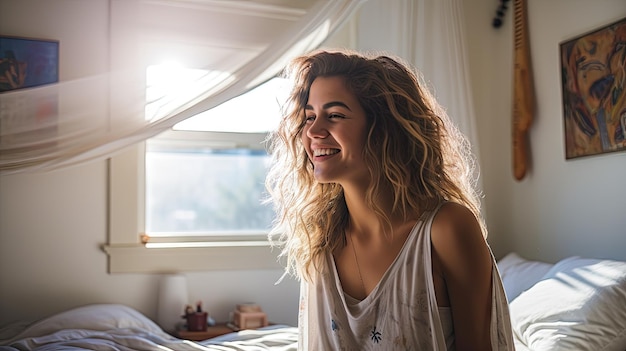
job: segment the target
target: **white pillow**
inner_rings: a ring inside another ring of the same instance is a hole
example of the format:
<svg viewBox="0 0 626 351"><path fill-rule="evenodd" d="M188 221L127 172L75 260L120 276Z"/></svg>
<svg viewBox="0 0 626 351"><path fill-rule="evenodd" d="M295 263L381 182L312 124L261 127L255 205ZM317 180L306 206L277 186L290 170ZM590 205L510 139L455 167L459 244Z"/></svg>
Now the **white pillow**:
<svg viewBox="0 0 626 351"><path fill-rule="evenodd" d="M521 257L516 252L511 252L498 262L498 268L507 297L507 300L510 302L522 292L528 289L536 283L549 271L553 264L537 261L531 261Z"/></svg>
<svg viewBox="0 0 626 351"><path fill-rule="evenodd" d="M624 351L626 347L626 262L570 257L559 262L538 282L511 302L510 309L513 329L516 338L522 341L528 348L536 351L583 350Z"/></svg>
<svg viewBox="0 0 626 351"><path fill-rule="evenodd" d="M52 334L61 330L74 329L83 329L97 331L106 331L121 328L137 328L151 333L158 334L164 333L158 325L148 318L139 312L127 306L119 304L94 304L71 309L41 320L31 325L13 339L14 340L30 337L35 337Z"/></svg>

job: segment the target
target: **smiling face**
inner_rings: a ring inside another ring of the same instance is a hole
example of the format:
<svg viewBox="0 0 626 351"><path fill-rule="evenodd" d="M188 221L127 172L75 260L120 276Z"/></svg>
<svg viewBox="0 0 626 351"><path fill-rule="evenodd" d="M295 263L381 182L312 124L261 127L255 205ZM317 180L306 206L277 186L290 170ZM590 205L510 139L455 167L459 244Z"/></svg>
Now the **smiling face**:
<svg viewBox="0 0 626 351"><path fill-rule="evenodd" d="M312 83L305 109L306 122L302 132L302 141L314 169L314 176L317 181L323 183L338 183L344 186L350 183L361 183L366 186L369 173L363 160L363 151L365 146L367 121L366 114L353 93L346 87L344 77L318 77Z"/></svg>

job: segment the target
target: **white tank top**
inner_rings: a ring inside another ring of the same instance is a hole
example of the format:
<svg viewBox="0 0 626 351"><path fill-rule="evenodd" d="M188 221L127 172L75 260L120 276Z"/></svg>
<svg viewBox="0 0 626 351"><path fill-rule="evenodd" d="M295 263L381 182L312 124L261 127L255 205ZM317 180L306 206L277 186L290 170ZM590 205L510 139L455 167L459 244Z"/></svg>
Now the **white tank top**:
<svg viewBox="0 0 626 351"><path fill-rule="evenodd" d="M324 261L325 266L309 282L301 281L299 321L300 334L298 350L344 350L349 351L372 350L454 350L454 332L450 308L437 307L432 276L431 245L430 230L435 211L424 214L408 236L403 247L372 292L362 301L353 298L343 292L332 255L328 252ZM493 255L491 337L493 350L514 350L507 301Z"/></svg>

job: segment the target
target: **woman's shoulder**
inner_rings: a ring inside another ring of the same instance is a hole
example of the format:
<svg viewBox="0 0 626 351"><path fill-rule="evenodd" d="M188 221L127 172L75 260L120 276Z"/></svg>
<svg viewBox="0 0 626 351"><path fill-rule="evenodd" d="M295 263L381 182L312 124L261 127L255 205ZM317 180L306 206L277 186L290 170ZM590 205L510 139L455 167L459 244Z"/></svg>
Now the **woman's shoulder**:
<svg viewBox="0 0 626 351"><path fill-rule="evenodd" d="M431 227L431 241L434 250L446 255L457 255L470 249L475 248L481 251L485 241L479 221L470 209L461 204L448 202L441 205L434 217Z"/></svg>
<svg viewBox="0 0 626 351"><path fill-rule="evenodd" d="M478 220L472 211L464 205L454 202L445 202L439 206L434 215L433 222L433 227L441 227L441 229L446 229L451 230L467 228L468 225L476 225L480 230Z"/></svg>

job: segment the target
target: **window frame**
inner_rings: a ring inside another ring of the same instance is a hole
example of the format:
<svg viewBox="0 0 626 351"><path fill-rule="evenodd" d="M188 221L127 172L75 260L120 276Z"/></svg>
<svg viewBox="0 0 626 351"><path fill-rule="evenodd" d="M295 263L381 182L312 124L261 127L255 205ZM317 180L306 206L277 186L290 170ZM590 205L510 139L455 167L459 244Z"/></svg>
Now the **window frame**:
<svg viewBox="0 0 626 351"><path fill-rule="evenodd" d="M271 246L267 238L268 233L256 232L234 235L226 233L209 237L179 237L170 241L166 238L156 237L148 241L156 245L147 245L141 240L145 231L145 155L148 141L144 141L128 148L110 158L108 162L108 188L109 234L107 242L102 248L108 256L108 273L156 273L190 271L263 269L279 269L283 267L280 263L278 257L280 250ZM167 142L187 142L201 138L206 138L206 134L210 134L214 143L228 143L242 147L246 147L233 142L233 135L242 133L194 132L184 131L169 131L157 137ZM257 141L265 137L265 133L257 133L249 136L249 140ZM164 242L171 243L166 247L159 247Z"/></svg>

